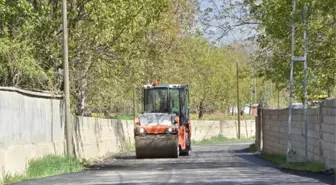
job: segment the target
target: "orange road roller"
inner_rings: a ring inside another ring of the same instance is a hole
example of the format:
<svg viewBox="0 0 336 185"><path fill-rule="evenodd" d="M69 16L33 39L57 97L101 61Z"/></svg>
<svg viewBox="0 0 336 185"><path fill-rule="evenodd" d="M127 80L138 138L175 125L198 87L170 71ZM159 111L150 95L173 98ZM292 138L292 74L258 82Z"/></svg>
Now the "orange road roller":
<svg viewBox="0 0 336 185"><path fill-rule="evenodd" d="M135 151L137 159L144 158L177 158L181 155L189 155L191 151L191 124L189 114L189 90L188 85L174 84L158 84L156 80L153 84L144 85L143 90L143 101L144 110L142 114L135 118L134 123Z"/></svg>

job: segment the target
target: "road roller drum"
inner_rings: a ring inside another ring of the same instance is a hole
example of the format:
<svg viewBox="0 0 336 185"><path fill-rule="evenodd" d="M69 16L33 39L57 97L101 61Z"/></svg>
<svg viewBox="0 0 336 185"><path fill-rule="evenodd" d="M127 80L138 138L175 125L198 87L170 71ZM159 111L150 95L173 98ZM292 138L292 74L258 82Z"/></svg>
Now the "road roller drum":
<svg viewBox="0 0 336 185"><path fill-rule="evenodd" d="M178 158L179 156L179 146L178 139L177 135L150 135L148 136L136 136L135 141L136 150L136 154L137 158Z"/></svg>

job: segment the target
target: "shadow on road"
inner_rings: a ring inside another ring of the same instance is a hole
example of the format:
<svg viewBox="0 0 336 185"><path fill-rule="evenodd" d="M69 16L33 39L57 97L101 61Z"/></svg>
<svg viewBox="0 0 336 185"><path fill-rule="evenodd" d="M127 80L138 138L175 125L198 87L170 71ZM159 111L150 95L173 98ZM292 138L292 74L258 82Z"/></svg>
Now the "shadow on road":
<svg viewBox="0 0 336 185"><path fill-rule="evenodd" d="M321 182L329 184L334 185L336 184L336 180L334 175L328 175L322 172L318 173L306 171L301 171L285 169L278 167L278 165L262 158L256 154L250 153L248 153L248 148L244 149L234 150L230 151L231 154L236 156L246 161L248 161L257 165L261 165L267 167L277 168L280 171L284 173L291 174L303 177L312 178Z"/></svg>
<svg viewBox="0 0 336 185"><path fill-rule="evenodd" d="M124 154L117 154L113 156L111 156L115 159L127 160L130 159L136 159L136 157L133 151L132 153L130 152L128 152Z"/></svg>

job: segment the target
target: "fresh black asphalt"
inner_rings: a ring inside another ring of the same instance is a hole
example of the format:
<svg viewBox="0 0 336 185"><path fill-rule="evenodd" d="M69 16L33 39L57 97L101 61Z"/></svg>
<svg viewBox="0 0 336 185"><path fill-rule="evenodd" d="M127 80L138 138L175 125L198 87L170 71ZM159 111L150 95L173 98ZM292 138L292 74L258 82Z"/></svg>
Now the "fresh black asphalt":
<svg viewBox="0 0 336 185"><path fill-rule="evenodd" d="M142 184L147 185L163 185L167 184L174 185L184 184L191 185L217 185L221 184L234 185L284 185L293 184L297 185L302 184L316 185L329 184L335 184L335 177L322 174L318 174L305 172L295 172L278 169L274 164L264 160L254 154L248 153L247 149L250 143L233 143L229 144L203 145L194 145L192 153L188 156L182 156L177 159L136 159L134 152L121 153L111 158L104 160L102 164L97 165L92 168L82 172L60 175L41 179L24 181L16 184L21 185L117 185L138 185Z"/></svg>

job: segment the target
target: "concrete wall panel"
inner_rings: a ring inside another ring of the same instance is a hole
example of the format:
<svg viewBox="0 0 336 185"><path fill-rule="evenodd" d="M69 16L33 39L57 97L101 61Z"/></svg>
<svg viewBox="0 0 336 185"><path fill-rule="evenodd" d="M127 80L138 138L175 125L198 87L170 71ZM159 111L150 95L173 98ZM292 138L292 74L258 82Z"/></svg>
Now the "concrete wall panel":
<svg viewBox="0 0 336 185"><path fill-rule="evenodd" d="M336 99L328 99L323 102L319 108L313 108L308 110L308 159L310 160L324 163L329 168L335 168L335 149L336 144L335 140L336 124ZM263 111L262 129L263 135L263 146L262 151L267 152L286 155L288 131L288 109L277 110L268 109ZM304 143L305 139L305 127L303 117L303 110L293 110L291 125L291 130L292 136L291 138L292 150L296 153L291 160L298 162L305 158L305 147Z"/></svg>

